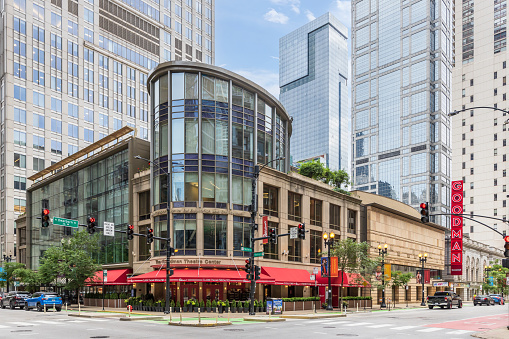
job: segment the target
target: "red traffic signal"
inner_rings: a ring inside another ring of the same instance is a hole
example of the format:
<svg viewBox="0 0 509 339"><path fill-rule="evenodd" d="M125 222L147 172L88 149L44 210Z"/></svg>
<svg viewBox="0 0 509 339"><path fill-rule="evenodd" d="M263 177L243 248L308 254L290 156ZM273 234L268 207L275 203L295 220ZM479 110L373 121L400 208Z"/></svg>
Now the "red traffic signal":
<svg viewBox="0 0 509 339"><path fill-rule="evenodd" d="M421 203L420 206L421 209L423 209L427 208L427 204L425 203Z"/></svg>
<svg viewBox="0 0 509 339"><path fill-rule="evenodd" d="M505 236L504 238L505 242L504 247L504 256L507 258L509 258L509 236Z"/></svg>
<svg viewBox="0 0 509 339"><path fill-rule="evenodd" d="M426 201L426 203L421 203L420 206L421 221L424 223L430 222L429 221L429 205Z"/></svg>
<svg viewBox="0 0 509 339"><path fill-rule="evenodd" d="M44 209L42 210L41 219L41 225L43 228L48 227L49 227L50 217L49 215L50 213L49 209Z"/></svg>
<svg viewBox="0 0 509 339"><path fill-rule="evenodd" d="M43 212L44 215L49 215L50 213L49 209L44 209Z"/></svg>
<svg viewBox="0 0 509 339"><path fill-rule="evenodd" d="M505 242L508 243L509 243L509 236L505 236L504 239Z"/></svg>
<svg viewBox="0 0 509 339"><path fill-rule="evenodd" d="M153 239L154 235L154 230L151 228L147 228L147 244L150 244L155 240Z"/></svg>
<svg viewBox="0 0 509 339"><path fill-rule="evenodd" d="M134 231L134 226L132 225L128 225L127 236L128 240L132 240L133 239Z"/></svg>
<svg viewBox="0 0 509 339"><path fill-rule="evenodd" d="M95 227L97 226L96 223L96 219L94 217L90 217L90 215L87 219L87 230L90 235L94 234L96 230Z"/></svg>
<svg viewBox="0 0 509 339"><path fill-rule="evenodd" d="M93 223L95 222L95 218L94 217L90 217L89 220L92 224Z"/></svg>

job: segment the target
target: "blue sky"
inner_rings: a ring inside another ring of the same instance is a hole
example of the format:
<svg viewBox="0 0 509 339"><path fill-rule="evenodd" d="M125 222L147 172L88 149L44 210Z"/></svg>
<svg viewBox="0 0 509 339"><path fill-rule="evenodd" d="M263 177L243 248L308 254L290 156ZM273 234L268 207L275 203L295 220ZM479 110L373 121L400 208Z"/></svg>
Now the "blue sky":
<svg viewBox="0 0 509 339"><path fill-rule="evenodd" d="M289 33L317 17L329 11L350 29L351 13L350 0L215 0L215 7L215 49L216 65L240 74L265 88L277 98L279 91L279 38Z"/></svg>

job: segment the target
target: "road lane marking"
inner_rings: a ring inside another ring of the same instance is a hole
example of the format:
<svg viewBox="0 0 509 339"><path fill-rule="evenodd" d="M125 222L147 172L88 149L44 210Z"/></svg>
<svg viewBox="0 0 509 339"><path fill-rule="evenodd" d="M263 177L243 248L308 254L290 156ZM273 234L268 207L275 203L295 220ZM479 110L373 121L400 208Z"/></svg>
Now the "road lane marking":
<svg viewBox="0 0 509 339"><path fill-rule="evenodd" d="M321 332L313 332L317 334L327 335L327 333Z"/></svg>
<svg viewBox="0 0 509 339"><path fill-rule="evenodd" d="M404 330L411 329L416 327L418 326L403 326L399 327L395 327L390 329L397 330Z"/></svg>
<svg viewBox="0 0 509 339"><path fill-rule="evenodd" d="M379 328L393 326L393 324L381 324L377 325L367 326L369 328Z"/></svg>
<svg viewBox="0 0 509 339"><path fill-rule="evenodd" d="M456 330L454 331L446 332L446 334L465 334L474 332L475 331L463 330Z"/></svg>
<svg viewBox="0 0 509 339"><path fill-rule="evenodd" d="M9 328L9 326L0 325L0 329L3 328Z"/></svg>
<svg viewBox="0 0 509 339"><path fill-rule="evenodd" d="M29 322L27 322L8 322L6 323L14 324L20 326L34 326L39 324L27 323Z"/></svg>
<svg viewBox="0 0 509 339"><path fill-rule="evenodd" d="M369 325L373 323L365 322L362 322L358 323L346 324L343 326L360 326Z"/></svg>
<svg viewBox="0 0 509 339"><path fill-rule="evenodd" d="M326 319L324 320L314 320L307 322L310 323L320 323L334 321L330 319Z"/></svg>
<svg viewBox="0 0 509 339"><path fill-rule="evenodd" d="M106 319L101 319L89 318L85 321L91 321L100 322L109 321Z"/></svg>
<svg viewBox="0 0 509 339"><path fill-rule="evenodd" d="M427 329L416 330L419 332L431 332L443 330L443 328L425 328Z"/></svg>
<svg viewBox="0 0 509 339"><path fill-rule="evenodd" d="M69 320L71 321L67 321L67 323L84 323L88 321L80 320Z"/></svg>
<svg viewBox="0 0 509 339"><path fill-rule="evenodd" d="M40 323L47 324L51 324L62 325L62 323L60 322L53 321L39 320L35 320L35 322Z"/></svg>

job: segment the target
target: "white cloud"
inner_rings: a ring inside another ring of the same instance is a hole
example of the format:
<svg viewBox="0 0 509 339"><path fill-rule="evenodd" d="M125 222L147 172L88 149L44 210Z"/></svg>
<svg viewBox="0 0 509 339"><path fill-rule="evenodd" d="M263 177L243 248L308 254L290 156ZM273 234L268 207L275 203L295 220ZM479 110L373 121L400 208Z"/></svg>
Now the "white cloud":
<svg viewBox="0 0 509 339"><path fill-rule="evenodd" d="M271 0L271 2L277 5L289 5L293 11L297 14L300 14L300 0Z"/></svg>
<svg viewBox="0 0 509 339"><path fill-rule="evenodd" d="M261 69L252 69L250 70L234 70L232 71L252 81L260 86L272 94L275 98L279 98L279 73L273 73L267 70Z"/></svg>
<svg viewBox="0 0 509 339"><path fill-rule="evenodd" d="M271 9L264 15L264 19L267 21L276 23L285 24L287 23L289 18L284 14L282 13L278 13L275 9Z"/></svg>
<svg viewBox="0 0 509 339"><path fill-rule="evenodd" d="M346 27L350 28L351 26L351 1L347 0L335 0L331 9L331 11Z"/></svg>
<svg viewBox="0 0 509 339"><path fill-rule="evenodd" d="M308 21L312 21L316 19L315 15L310 11L308 10L307 9L305 13L308 20Z"/></svg>

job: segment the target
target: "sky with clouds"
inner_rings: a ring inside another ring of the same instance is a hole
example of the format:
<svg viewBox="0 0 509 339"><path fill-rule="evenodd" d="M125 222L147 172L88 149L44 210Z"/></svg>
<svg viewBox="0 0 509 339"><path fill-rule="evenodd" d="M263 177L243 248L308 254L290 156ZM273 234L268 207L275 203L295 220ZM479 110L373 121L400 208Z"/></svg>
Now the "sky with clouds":
<svg viewBox="0 0 509 339"><path fill-rule="evenodd" d="M215 51L216 65L240 74L265 88L277 98L279 93L279 39L310 21L330 11L350 30L351 12L351 2L347 0L215 0Z"/></svg>

